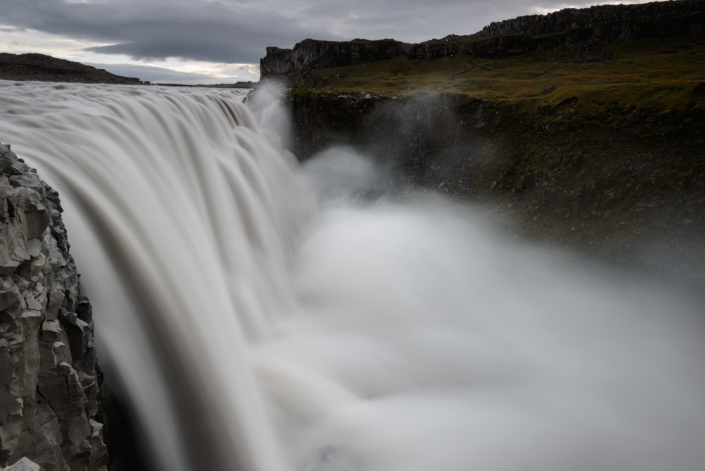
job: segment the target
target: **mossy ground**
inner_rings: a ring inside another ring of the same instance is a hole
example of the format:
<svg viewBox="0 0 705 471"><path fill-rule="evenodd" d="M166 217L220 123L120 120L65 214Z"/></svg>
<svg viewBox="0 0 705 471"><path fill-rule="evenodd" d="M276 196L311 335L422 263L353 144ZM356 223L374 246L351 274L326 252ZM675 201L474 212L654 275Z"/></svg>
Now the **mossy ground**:
<svg viewBox="0 0 705 471"><path fill-rule="evenodd" d="M413 62L404 57L372 63L313 72L322 88L289 90L300 140L309 146L302 156L339 141L387 159L394 154L407 173L424 186L493 208L493 214L514 214L510 232L527 238L566 246L614 260L638 261L659 269L677 258L681 273L701 273L705 257L705 153L705 34L642 40L604 47L551 49L498 60L480 59L461 53L452 58ZM663 261L641 260L646 252L660 255Z"/></svg>
<svg viewBox="0 0 705 471"><path fill-rule="evenodd" d="M423 92L466 95L475 98L529 105L534 108L541 104L553 105L574 97L579 99L581 108L599 110L606 106L624 108L643 108L668 112L676 109L705 108L705 33L690 36L639 40L611 46L572 49L562 48L532 52L508 58L492 60L472 57L465 53L430 61L414 61L405 57L353 66L315 71L314 76L326 84L323 90L338 91L354 91L401 96L408 96ZM552 93L543 94L548 87L557 87Z"/></svg>

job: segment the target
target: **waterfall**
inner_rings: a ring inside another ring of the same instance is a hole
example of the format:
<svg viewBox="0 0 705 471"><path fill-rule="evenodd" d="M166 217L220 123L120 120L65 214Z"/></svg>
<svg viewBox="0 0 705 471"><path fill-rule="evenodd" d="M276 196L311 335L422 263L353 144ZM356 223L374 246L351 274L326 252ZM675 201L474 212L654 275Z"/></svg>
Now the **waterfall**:
<svg viewBox="0 0 705 471"><path fill-rule="evenodd" d="M182 90L175 92L133 87L25 85L23 89L3 82L2 111L13 118L4 126L4 137L60 191L75 257L83 275L83 285L96 307L99 342L105 344L135 402L160 463L168 470L209 469L276 470L286 469L248 363L247 343L267 339L272 319L290 309L291 295L286 270L304 210L304 200L298 201L292 169L294 157L269 143L241 102L243 95Z"/></svg>
<svg viewBox="0 0 705 471"><path fill-rule="evenodd" d="M85 290L93 302L98 342L112 360L134 403L158 470L322 471L589 470L692 471L704 463L705 409L700 405L705 388L703 302L696 294L628 275L608 279L581 262L517 243L487 222L475 209L407 188L387 188L374 162L349 149L331 149L301 166L268 127L283 122L275 107L260 107L256 117L241 103L245 94L231 90L0 82L1 142L6 142L60 193L72 248Z"/></svg>

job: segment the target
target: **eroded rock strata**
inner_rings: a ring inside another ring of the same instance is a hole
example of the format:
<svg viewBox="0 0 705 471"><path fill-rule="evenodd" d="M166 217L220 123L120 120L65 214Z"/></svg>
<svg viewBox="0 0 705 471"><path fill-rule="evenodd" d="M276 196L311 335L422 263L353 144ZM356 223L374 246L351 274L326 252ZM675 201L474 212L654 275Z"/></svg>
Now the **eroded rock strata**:
<svg viewBox="0 0 705 471"><path fill-rule="evenodd" d="M0 467L9 466L26 458L39 465L43 471L73 471L104 470L109 458L102 437L102 415L99 405L99 379L93 342L93 325L91 305L87 298L81 296L78 273L69 249L66 230L61 218L62 210L58 193L47 185L6 145L0 145Z"/></svg>

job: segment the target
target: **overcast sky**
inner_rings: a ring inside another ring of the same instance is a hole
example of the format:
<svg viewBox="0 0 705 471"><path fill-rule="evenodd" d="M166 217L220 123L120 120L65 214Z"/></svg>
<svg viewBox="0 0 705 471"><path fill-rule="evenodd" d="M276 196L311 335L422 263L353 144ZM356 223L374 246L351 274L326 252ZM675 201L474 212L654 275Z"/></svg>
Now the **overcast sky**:
<svg viewBox="0 0 705 471"><path fill-rule="evenodd" d="M453 34L472 34L491 22L528 14L545 13L567 7L578 7L601 3L646 3L641 0L563 2L559 0L525 1L517 0L252 0L0 0L0 52L38 52L98 66L117 74L166 83L218 83L259 79L259 59L264 56L266 46L290 47L306 38L335 40L392 38L409 42L417 42Z"/></svg>

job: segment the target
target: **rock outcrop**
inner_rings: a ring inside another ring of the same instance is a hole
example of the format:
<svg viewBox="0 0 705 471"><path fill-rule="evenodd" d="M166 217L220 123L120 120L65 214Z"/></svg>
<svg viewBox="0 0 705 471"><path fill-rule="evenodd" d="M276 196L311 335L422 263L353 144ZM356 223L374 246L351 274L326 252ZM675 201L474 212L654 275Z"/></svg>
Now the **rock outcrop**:
<svg viewBox="0 0 705 471"><path fill-rule="evenodd" d="M46 55L33 53L23 54L0 53L0 79L13 80L92 83L125 84L135 85L144 84L137 78L132 78L115 75L104 70L76 62L56 58Z"/></svg>
<svg viewBox="0 0 705 471"><path fill-rule="evenodd" d="M306 85L312 71L354 65L406 56L415 60L431 60L464 52L476 57L498 58L571 45L600 43L604 45L629 40L690 34L705 31L705 0L682 0L634 5L604 5L581 9L570 8L546 15L531 15L491 24L476 34L468 35L450 35L441 39L434 39L418 44L410 44L388 39L373 41L361 39L339 42L308 39L296 44L293 49L267 48L267 54L260 62L261 77L284 76L292 84L298 86Z"/></svg>
<svg viewBox="0 0 705 471"><path fill-rule="evenodd" d="M619 22L630 22L637 27L639 23L647 23L669 19L675 20L665 22L672 27L687 26L681 33L675 31L671 34L691 34L700 31L702 23L693 20L693 15L705 13L705 2L698 0L681 0L679 1L664 1L630 5L598 5L580 9L568 8L555 12L543 15L529 15L499 22L494 22L484 28L474 36L479 37L496 37L506 35L542 36L558 34L571 30L593 28L598 25ZM633 34L639 36L639 31L644 29L639 27L632 29ZM640 33L651 35L658 34L651 29ZM686 25L694 26L699 29L694 30ZM686 19L682 23L679 19Z"/></svg>
<svg viewBox="0 0 705 471"><path fill-rule="evenodd" d="M99 376L93 344L93 322L90 302L80 294L78 272L70 254L66 231L61 218L62 209L57 192L40 180L36 173L14 154L9 145L0 145L0 467L10 466L25 458L39 465L42 471L73 471L104 470L109 457L102 439L102 415L99 403Z"/></svg>
<svg viewBox="0 0 705 471"><path fill-rule="evenodd" d="M296 44L293 49L282 49L275 47L266 47L267 56L261 60L260 71L263 78L270 75L284 74L295 71L308 68L319 69L332 68L390 59L403 54L408 56L415 45L402 43L391 39L387 40L370 41L359 39L347 42L322 41L307 39Z"/></svg>
<svg viewBox="0 0 705 471"><path fill-rule="evenodd" d="M698 33L705 30L705 0L682 0L657 2L638 5L604 5L581 9L570 8L546 15L532 15L490 24L481 31L466 40L466 52L477 57L498 58L535 51L582 44L593 45L597 44L606 45L633 40L651 38L659 38Z"/></svg>

